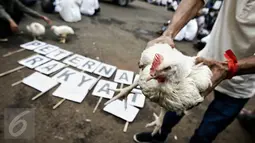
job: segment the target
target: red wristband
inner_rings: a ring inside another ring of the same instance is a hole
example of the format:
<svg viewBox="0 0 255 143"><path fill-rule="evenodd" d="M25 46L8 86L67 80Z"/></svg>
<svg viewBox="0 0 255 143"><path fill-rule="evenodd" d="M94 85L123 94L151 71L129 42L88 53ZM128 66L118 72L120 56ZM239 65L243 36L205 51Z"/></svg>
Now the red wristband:
<svg viewBox="0 0 255 143"><path fill-rule="evenodd" d="M234 75L235 76L238 69L237 63L237 59L233 52L231 51L233 50L227 50L224 55L228 62L228 72L227 79L231 79Z"/></svg>

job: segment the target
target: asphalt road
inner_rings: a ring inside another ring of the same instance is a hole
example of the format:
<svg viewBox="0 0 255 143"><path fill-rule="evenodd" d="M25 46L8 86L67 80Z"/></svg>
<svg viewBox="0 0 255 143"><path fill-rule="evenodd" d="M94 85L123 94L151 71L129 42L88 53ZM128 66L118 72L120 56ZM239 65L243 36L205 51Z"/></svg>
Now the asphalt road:
<svg viewBox="0 0 255 143"><path fill-rule="evenodd" d="M94 115L92 112L99 98L88 95L83 102L79 104L68 101L64 102L58 109L52 111L52 107L61 99L52 96L53 89L34 102L30 99L39 92L31 88L21 84L11 88L11 84L22 79L34 72L28 69L24 69L4 77L0 78L0 142L3 143L83 143L132 143L133 134L138 132L152 130L145 128L145 124L152 121L154 119L152 115L153 111L158 111L158 107L146 100L145 107L140 111L134 122L130 124L127 133L122 132L125 123L126 122L103 111L103 103ZM124 8L108 3L101 3L101 11L100 15L93 17L83 17L83 21L76 23L64 23L57 14L48 15L56 25L62 25L66 24L74 28L76 34L68 39L68 43L64 45L57 42L57 38L49 31L44 37L44 41L58 46L71 51L94 59L98 57L105 62L116 66L121 69L131 70L137 72L137 64L140 54L145 47L147 42L157 36L155 32L161 28L159 27L173 15L163 7L154 6L140 1L136 1L128 7ZM4 112L6 108L35 108L35 138L28 140L14 140L6 139L4 135ZM173 130L167 142L180 143L187 143L189 139L200 122L209 102L212 100L213 96L209 96L204 103L193 109L189 115L185 116L177 126ZM215 143L252 143L251 137L240 126L237 120L233 122L228 128L217 137ZM9 42L4 44L0 44L0 56L9 52L19 49L19 45L32 40L32 37L25 32L24 34L11 37ZM0 73L18 66L17 61L33 54L33 52L25 51L6 58L0 57ZM177 43L177 48L189 55L195 55L198 51L192 47L192 43L185 42ZM25 31L25 25L36 20L26 17L20 25L20 29ZM255 103L253 99L247 106L251 107ZM41 8L36 7L39 12ZM88 118L92 122L87 122ZM177 135L177 140L173 138Z"/></svg>

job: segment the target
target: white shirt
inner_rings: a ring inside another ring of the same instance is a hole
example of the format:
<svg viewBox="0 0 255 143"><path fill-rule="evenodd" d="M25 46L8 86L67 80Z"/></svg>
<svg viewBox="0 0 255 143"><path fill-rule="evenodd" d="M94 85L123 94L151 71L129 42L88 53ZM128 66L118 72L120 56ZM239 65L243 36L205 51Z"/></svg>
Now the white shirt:
<svg viewBox="0 0 255 143"><path fill-rule="evenodd" d="M224 54L226 50L231 49L239 60L248 57L253 56L255 52L255 0L224 0L223 4L220 11L214 26L210 35L210 39L204 49L199 52L197 55L206 58L213 59L221 61L226 61ZM250 75L235 76L230 80L226 80L216 87L216 90L223 93L235 98L248 98L252 97L255 93L255 74Z"/></svg>

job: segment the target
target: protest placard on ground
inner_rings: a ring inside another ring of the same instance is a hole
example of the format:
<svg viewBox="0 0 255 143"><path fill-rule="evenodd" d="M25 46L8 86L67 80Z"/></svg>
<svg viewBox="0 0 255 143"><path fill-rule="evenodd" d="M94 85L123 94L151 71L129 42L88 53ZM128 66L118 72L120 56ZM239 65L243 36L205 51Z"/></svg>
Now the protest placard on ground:
<svg viewBox="0 0 255 143"><path fill-rule="evenodd" d="M52 60L53 61L51 61L40 66L34 69L44 74L48 75L57 71L65 67L66 65L62 63Z"/></svg>
<svg viewBox="0 0 255 143"><path fill-rule="evenodd" d="M72 54L74 53L63 49L60 49L60 48L46 55L48 57L55 60L61 60L66 57L71 55Z"/></svg>
<svg viewBox="0 0 255 143"><path fill-rule="evenodd" d="M125 109L124 103L125 105L124 101L118 100L116 100L114 101L106 106L105 106L103 110L116 116L124 120L129 122L133 122L139 111L139 109L130 105L127 105L127 108Z"/></svg>
<svg viewBox="0 0 255 143"><path fill-rule="evenodd" d="M122 70L118 69L115 76L114 80L115 82L129 85L133 83L134 72L125 70Z"/></svg>
<svg viewBox="0 0 255 143"><path fill-rule="evenodd" d="M45 92L49 90L58 84L58 82L49 77L37 72L34 73L29 76L25 78L24 78L22 82L27 85L42 92Z"/></svg>
<svg viewBox="0 0 255 143"><path fill-rule="evenodd" d="M128 104L138 107L142 108L144 107L145 99L146 98L142 93L142 91L137 89L133 89L132 93L129 94L127 98L127 100Z"/></svg>
<svg viewBox="0 0 255 143"><path fill-rule="evenodd" d="M74 67L78 67L79 66L87 61L87 58L83 56L76 54L74 55L73 55L65 59L63 62Z"/></svg>
<svg viewBox="0 0 255 143"><path fill-rule="evenodd" d="M80 103L83 101L86 96L88 92L88 90L81 87L80 87L73 85L65 83L64 83L60 85L53 94L53 96L59 97L69 100Z"/></svg>
<svg viewBox="0 0 255 143"><path fill-rule="evenodd" d="M50 61L50 59L46 57L39 55L36 55L29 57L19 61L17 62L22 65L32 69L45 63L49 61Z"/></svg>
<svg viewBox="0 0 255 143"><path fill-rule="evenodd" d="M77 67L77 68L82 70L85 71L90 72L91 73L95 71L97 67L101 64L101 62L88 58L87 59L84 63Z"/></svg>
<svg viewBox="0 0 255 143"><path fill-rule="evenodd" d="M40 46L40 47L35 49L34 52L36 52L40 54L45 55L50 53L58 49L59 47L49 44L45 44L47 45Z"/></svg>
<svg viewBox="0 0 255 143"><path fill-rule="evenodd" d="M111 99L113 96L115 92L112 90L116 89L118 84L117 83L105 80L100 80L94 89L93 93L92 94L92 95L105 98Z"/></svg>
<svg viewBox="0 0 255 143"><path fill-rule="evenodd" d="M105 77L109 78L110 77L113 75L117 68L118 67L114 66L108 64L102 63L102 65L101 63L97 69L96 67L96 70L94 72L95 74Z"/></svg>
<svg viewBox="0 0 255 143"><path fill-rule="evenodd" d="M34 41L33 41L20 45L20 47L21 47L28 50L33 50L39 47L48 44L43 42L36 40Z"/></svg>

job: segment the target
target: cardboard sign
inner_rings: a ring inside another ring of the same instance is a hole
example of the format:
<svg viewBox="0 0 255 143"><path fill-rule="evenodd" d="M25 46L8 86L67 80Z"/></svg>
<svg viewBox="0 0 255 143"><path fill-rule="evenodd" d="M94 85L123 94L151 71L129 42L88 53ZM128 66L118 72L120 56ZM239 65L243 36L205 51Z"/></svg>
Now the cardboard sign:
<svg viewBox="0 0 255 143"><path fill-rule="evenodd" d="M76 54L74 55L73 55L70 57L69 57L63 61L65 63L74 67L78 67L79 66L83 63L87 61L87 58L83 56Z"/></svg>
<svg viewBox="0 0 255 143"><path fill-rule="evenodd" d="M46 57L39 55L35 55L30 57L19 61L18 63L32 69L45 63L49 61L50 61L50 59Z"/></svg>
<svg viewBox="0 0 255 143"><path fill-rule="evenodd" d="M20 45L20 47L21 47L28 50L33 50L44 45L46 45L46 43L36 40L34 41L33 41Z"/></svg>
<svg viewBox="0 0 255 143"><path fill-rule="evenodd" d="M66 83L62 83L64 84L61 84L53 94L53 96L59 97L69 100L80 103L83 101L86 96L88 92L88 90L80 87L74 86Z"/></svg>
<svg viewBox="0 0 255 143"><path fill-rule="evenodd" d="M146 98L142 93L142 91L137 89L133 89L132 93L129 94L127 98L128 104L142 108L144 107L145 99Z"/></svg>
<svg viewBox="0 0 255 143"><path fill-rule="evenodd" d="M41 54L45 55L50 53L58 49L59 47L52 45L48 44L46 45L45 45L35 49L34 51L40 54Z"/></svg>
<svg viewBox="0 0 255 143"><path fill-rule="evenodd" d="M95 71L97 67L101 64L101 62L88 58L87 57L87 61L84 61L86 62L82 64L78 67L77 68L82 70L85 71L90 72L91 73Z"/></svg>
<svg viewBox="0 0 255 143"><path fill-rule="evenodd" d="M92 94L92 95L106 98L111 99L113 96L115 92L114 93L113 89L116 89L118 84L113 82L104 80L100 80L96 86Z"/></svg>
<svg viewBox="0 0 255 143"><path fill-rule="evenodd" d="M66 65L62 63L52 60L53 61L51 61L36 68L34 69L44 74L48 75L57 71L65 67Z"/></svg>
<svg viewBox="0 0 255 143"><path fill-rule="evenodd" d="M55 60L61 60L66 57L72 54L72 52L62 49L60 49L60 48L46 55L48 57Z"/></svg>
<svg viewBox="0 0 255 143"><path fill-rule="evenodd" d="M117 70L117 72L115 76L114 81L118 83L127 84L129 85L133 83L133 80L134 72L123 70Z"/></svg>
<svg viewBox="0 0 255 143"><path fill-rule="evenodd" d="M105 106L103 110L116 116L120 118L129 122L133 122L135 118L139 111L139 109L130 105L127 105L127 109L125 109L124 101L116 100L114 101L106 106Z"/></svg>
<svg viewBox="0 0 255 143"><path fill-rule="evenodd" d="M139 80L140 75L138 74L137 73L134 79L133 83L138 80ZM140 88L140 86L135 87L138 88Z"/></svg>
<svg viewBox="0 0 255 143"><path fill-rule="evenodd" d="M103 63L100 65L99 66L94 72L95 74L105 77L109 78L110 77L111 77L116 70L117 69L116 66L109 65L104 63Z"/></svg>
<svg viewBox="0 0 255 143"><path fill-rule="evenodd" d="M74 76L74 77L70 79L71 83L75 83L75 82L78 84L72 84L78 87L80 87L84 89L88 89L92 88L92 87L95 83L97 80L98 79L94 77L85 73L79 72L81 73L79 73L75 75Z"/></svg>
<svg viewBox="0 0 255 143"><path fill-rule="evenodd" d="M66 68L64 69L52 77L52 78L61 83L65 83L71 86L74 86L79 87L85 89L89 89L94 85L97 80L98 79L85 73L79 72L70 68Z"/></svg>
<svg viewBox="0 0 255 143"><path fill-rule="evenodd" d="M79 74L79 72L73 69L69 68L66 68L64 69L52 77L52 78L61 83L67 83L67 82L71 85L77 85L79 81L77 81L75 80L77 75Z"/></svg>
<svg viewBox="0 0 255 143"><path fill-rule="evenodd" d="M25 78L24 78L22 82L27 85L38 90L42 92L45 92L56 86L59 83L57 82L51 78L40 73L36 72L31 75Z"/></svg>

